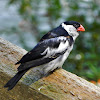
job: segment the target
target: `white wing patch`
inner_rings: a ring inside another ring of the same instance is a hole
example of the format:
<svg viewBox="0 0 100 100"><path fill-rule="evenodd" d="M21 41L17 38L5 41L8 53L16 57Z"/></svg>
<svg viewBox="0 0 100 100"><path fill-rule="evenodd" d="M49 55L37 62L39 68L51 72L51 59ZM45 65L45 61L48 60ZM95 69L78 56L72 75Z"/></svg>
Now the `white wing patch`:
<svg viewBox="0 0 100 100"><path fill-rule="evenodd" d="M66 37L61 36L61 37L54 38L53 41L56 41L54 40L59 41L60 41L59 47L57 48L52 48L48 47L43 53L40 54L42 55L46 54L45 58L46 57L54 56L56 53L60 53L67 49L69 47L69 43ZM67 42L64 42L65 41Z"/></svg>

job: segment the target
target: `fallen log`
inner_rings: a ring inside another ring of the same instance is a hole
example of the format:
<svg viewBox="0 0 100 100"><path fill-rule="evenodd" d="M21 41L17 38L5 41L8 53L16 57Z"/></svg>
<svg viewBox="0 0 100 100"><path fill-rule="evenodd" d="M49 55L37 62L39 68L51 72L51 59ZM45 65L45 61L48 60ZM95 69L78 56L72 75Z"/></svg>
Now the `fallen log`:
<svg viewBox="0 0 100 100"><path fill-rule="evenodd" d="M17 70L16 70L18 66L15 66L15 64L27 51L1 38L0 39L0 100L100 100L100 88L93 84L77 76L76 75L66 71L63 69L59 69L54 72L46 77L41 78L40 67L34 68L26 73L26 74L15 87L15 88L10 91L8 91L3 87L6 82L12 77L13 77Z"/></svg>

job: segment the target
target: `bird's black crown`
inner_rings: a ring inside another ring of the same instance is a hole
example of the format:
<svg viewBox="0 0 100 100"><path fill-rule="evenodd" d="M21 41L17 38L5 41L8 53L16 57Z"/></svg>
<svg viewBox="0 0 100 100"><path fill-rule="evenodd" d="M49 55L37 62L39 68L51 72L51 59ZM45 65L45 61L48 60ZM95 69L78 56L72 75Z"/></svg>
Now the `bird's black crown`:
<svg viewBox="0 0 100 100"><path fill-rule="evenodd" d="M77 29L79 26L80 28L80 23L79 23L75 21L67 21L63 23L67 25L72 25Z"/></svg>

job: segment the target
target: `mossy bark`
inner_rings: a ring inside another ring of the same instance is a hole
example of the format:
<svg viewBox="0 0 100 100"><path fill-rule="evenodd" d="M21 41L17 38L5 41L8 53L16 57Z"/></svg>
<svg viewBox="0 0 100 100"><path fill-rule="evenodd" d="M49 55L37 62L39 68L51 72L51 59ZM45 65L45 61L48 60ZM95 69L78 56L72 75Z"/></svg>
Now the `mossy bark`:
<svg viewBox="0 0 100 100"><path fill-rule="evenodd" d="M10 91L8 91L4 88L3 87L6 82L12 77L13 77L17 70L16 70L18 66L13 65L28 51L26 51L0 38L0 100L100 100L100 88L89 82L73 74L62 69L59 69L54 72L50 75L41 79L40 79L41 77L40 68L35 68L32 70L27 72L26 74L21 80L15 87L15 88Z"/></svg>

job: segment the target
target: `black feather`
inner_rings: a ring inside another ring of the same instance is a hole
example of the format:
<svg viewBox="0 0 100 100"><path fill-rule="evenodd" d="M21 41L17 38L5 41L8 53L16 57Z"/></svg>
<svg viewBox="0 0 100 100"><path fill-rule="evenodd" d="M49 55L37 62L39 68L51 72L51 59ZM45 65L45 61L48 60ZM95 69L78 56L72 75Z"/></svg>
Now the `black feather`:
<svg viewBox="0 0 100 100"><path fill-rule="evenodd" d="M60 43L60 41L58 41L54 38L51 39L50 39L43 41L39 42L33 49L21 58L22 59L15 64L17 64L22 63L20 64L24 63L35 60L42 58L47 54L45 53L46 54L42 54L48 47L53 48L58 48L58 47Z"/></svg>
<svg viewBox="0 0 100 100"><path fill-rule="evenodd" d="M22 71L30 68L42 65L47 63L55 59L57 59L52 57L50 58L43 58L31 61L30 61L26 63L25 64L22 68L21 64L18 68L18 71Z"/></svg>
<svg viewBox="0 0 100 100"><path fill-rule="evenodd" d="M19 72L12 78L6 83L4 87L7 88L8 86L8 90L11 90L13 87L14 89L14 87L17 83L28 70L29 69Z"/></svg>
<svg viewBox="0 0 100 100"><path fill-rule="evenodd" d="M67 25L72 25L77 29L79 26L80 28L80 23L79 23L75 21L67 21L63 23Z"/></svg>
<svg viewBox="0 0 100 100"><path fill-rule="evenodd" d="M45 40L48 39L57 37L62 36L66 36L64 37L69 36L68 32L63 28L62 28L61 24L59 27L55 28L54 29L50 31L41 38L40 42Z"/></svg>

